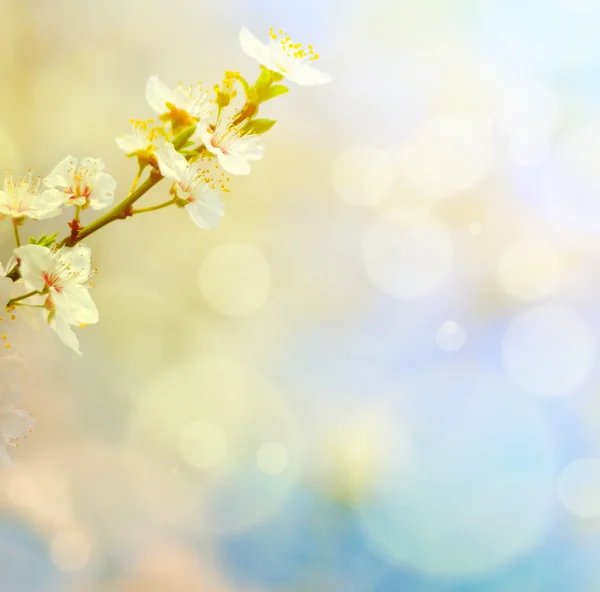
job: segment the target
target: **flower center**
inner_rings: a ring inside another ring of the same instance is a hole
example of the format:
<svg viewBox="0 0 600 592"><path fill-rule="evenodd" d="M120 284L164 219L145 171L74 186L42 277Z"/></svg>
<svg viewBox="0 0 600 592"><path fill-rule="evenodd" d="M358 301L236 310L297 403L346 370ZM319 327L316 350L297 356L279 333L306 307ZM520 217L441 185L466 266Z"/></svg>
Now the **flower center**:
<svg viewBox="0 0 600 592"><path fill-rule="evenodd" d="M314 50L313 45L308 45L305 50L302 43L293 43L290 36L282 30L280 28L276 33L274 28L271 27L270 32L270 36L273 41L277 41L280 45L283 52L286 56L301 60L313 61L319 59L320 56ZM283 73L287 73L287 70L278 63L277 65Z"/></svg>

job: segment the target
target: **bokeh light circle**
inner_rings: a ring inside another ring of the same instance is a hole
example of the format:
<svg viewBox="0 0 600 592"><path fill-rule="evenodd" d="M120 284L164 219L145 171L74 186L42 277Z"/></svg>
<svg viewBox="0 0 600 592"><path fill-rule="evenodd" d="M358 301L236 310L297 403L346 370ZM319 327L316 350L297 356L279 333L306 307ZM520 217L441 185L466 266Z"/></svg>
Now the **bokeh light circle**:
<svg viewBox="0 0 600 592"><path fill-rule="evenodd" d="M339 155L334 165L333 172L333 185L337 194L349 204L363 206L376 205L390 191L394 178L394 165L393 160L389 152L373 146L358 143L352 145Z"/></svg>
<svg viewBox="0 0 600 592"><path fill-rule="evenodd" d="M542 241L532 240L523 240L510 245L500 256L498 271L498 279L505 292L516 299L530 302L539 300L553 293L559 287L562 271L562 262L557 252L548 244Z"/></svg>
<svg viewBox="0 0 600 592"><path fill-rule="evenodd" d="M281 444L277 442L267 442L261 446L257 452L256 462L259 469L266 474L271 475L278 475L284 472L289 463L289 454L286 448Z"/></svg>
<svg viewBox="0 0 600 592"><path fill-rule="evenodd" d="M446 368L437 372L432 372L414 385L412 390L390 399L386 409L387 426L381 424L379 433L388 436L386 451L374 465L376 473L367 490L368 494L359 503L358 512L362 527L382 556L431 574L442 576L463 577L495 569L526 553L538 543L548 525L553 498L555 450L549 426L530 400L501 376L481 374L474 368L462 371ZM401 440L410 440L411 458L396 453L397 425L404 433Z"/></svg>
<svg viewBox="0 0 600 592"><path fill-rule="evenodd" d="M363 260L368 278L384 293L397 298L414 298L426 295L441 285L453 268L454 258L454 245L449 233L444 227L432 220L426 220L417 224L408 225L401 220L392 216L384 216L374 223L366 233L363 246Z"/></svg>
<svg viewBox="0 0 600 592"><path fill-rule="evenodd" d="M462 117L441 117L430 121L414 132L400 150L400 171L416 190L424 195L439 199L448 198L473 186L483 180L492 167L494 152L491 131L491 122L485 119Z"/></svg>
<svg viewBox="0 0 600 592"><path fill-rule="evenodd" d="M201 293L208 304L216 311L224 315L235 316L247 315L256 311L266 302L270 289L270 268L264 256L257 246L246 244L229 244L215 247L207 254L200 267L198 277Z"/></svg>
<svg viewBox="0 0 600 592"><path fill-rule="evenodd" d="M565 307L547 305L534 307L520 314L510 323L502 342L502 358L504 367L511 379L520 387L533 394L554 396L570 394L582 384L592 365L595 352L595 340L591 329L577 313Z"/></svg>
<svg viewBox="0 0 600 592"><path fill-rule="evenodd" d="M563 469L558 478L557 490L558 498L566 509L573 514L582 518L600 518L600 458L581 458L571 463Z"/></svg>
<svg viewBox="0 0 600 592"><path fill-rule="evenodd" d="M438 329L436 333L436 341L440 348L449 352L457 351L463 347L466 341L466 333L462 326L455 321L450 320L443 323Z"/></svg>
<svg viewBox="0 0 600 592"><path fill-rule="evenodd" d="M226 455L227 447L227 441L226 436L223 430L217 423L213 423L205 420L199 419L190 423L182 430L179 442L179 447L182 458L191 465L199 469L203 469L212 467L223 461Z"/></svg>
<svg viewBox="0 0 600 592"><path fill-rule="evenodd" d="M88 537L79 531L61 531L52 538L50 550L52 561L58 569L64 572L76 572L82 570L88 565L91 556L92 546Z"/></svg>

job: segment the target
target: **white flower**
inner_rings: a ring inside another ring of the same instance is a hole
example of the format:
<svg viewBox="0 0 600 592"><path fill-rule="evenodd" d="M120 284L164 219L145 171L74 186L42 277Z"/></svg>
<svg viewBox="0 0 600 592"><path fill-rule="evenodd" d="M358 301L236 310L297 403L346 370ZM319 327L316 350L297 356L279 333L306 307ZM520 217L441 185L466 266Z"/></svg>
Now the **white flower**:
<svg viewBox="0 0 600 592"><path fill-rule="evenodd" d="M73 248L63 247L55 251L43 246L30 244L15 249L15 254L21 260L20 273L27 286L46 295L47 320L65 344L80 353L77 339L70 325L80 326L98 322L98 311L88 291L89 281L92 274L91 265L91 250L85 245L80 243Z"/></svg>
<svg viewBox="0 0 600 592"><path fill-rule="evenodd" d="M277 35L272 28L270 34L271 39L268 44L264 44L253 35L245 26L240 32L240 42L242 50L250 57L255 59L266 68L282 75L291 81L300 85L317 85L331 82L331 76L313 67L310 63L319 57L309 44L308 51L303 49L302 44L294 44L288 35L281 31Z"/></svg>
<svg viewBox="0 0 600 592"><path fill-rule="evenodd" d="M212 103L207 92L203 90L200 85L185 87L180 83L175 89L171 89L158 79L158 76L153 76L148 79L146 89L146 98L151 107L160 115L162 120L169 120L180 126L188 127L209 117L212 110Z"/></svg>
<svg viewBox="0 0 600 592"><path fill-rule="evenodd" d="M224 205L217 194L215 185L207 175L206 171L202 170L197 163L188 163L184 156L177 152L172 144L167 143L157 150L156 157L161 174L166 178L174 181L178 197L189 203L185 208L194 222L201 228L207 229L216 227L219 219L224 213Z"/></svg>
<svg viewBox="0 0 600 592"><path fill-rule="evenodd" d="M76 158L69 155L60 162L44 180L44 184L56 195L62 195L64 202L69 205L76 205L84 208L101 209L112 204L116 187L116 181L112 176L104 172L104 164L101 159L89 158L84 158L79 165Z"/></svg>
<svg viewBox="0 0 600 592"><path fill-rule="evenodd" d="M132 133L122 135L116 138L117 145L127 156L136 155L150 155L155 149L153 142L155 138L153 131L148 129L148 122L144 121L132 121Z"/></svg>
<svg viewBox="0 0 600 592"><path fill-rule="evenodd" d="M11 462L7 447L10 446L14 447L18 446L18 441L32 431L34 424L34 418L30 413L24 410L16 408L10 404L2 404L0 407L0 460L8 464Z"/></svg>
<svg viewBox="0 0 600 592"><path fill-rule="evenodd" d="M48 191L40 193L39 189L40 183L39 177L34 179L30 173L24 178L14 183L11 174L7 172L5 176L4 189L0 193L0 219L4 216L9 216L16 218L29 217L35 219L44 219L56 216L61 213L61 207L64 199Z"/></svg>
<svg viewBox="0 0 600 592"><path fill-rule="evenodd" d="M259 141L259 136L254 134L243 135L243 126L234 126L227 123L218 122L214 132L207 126L200 127L197 132L207 150L218 157L218 161L225 171L235 175L247 175L252 171L249 161L262 159L263 153L263 148Z"/></svg>

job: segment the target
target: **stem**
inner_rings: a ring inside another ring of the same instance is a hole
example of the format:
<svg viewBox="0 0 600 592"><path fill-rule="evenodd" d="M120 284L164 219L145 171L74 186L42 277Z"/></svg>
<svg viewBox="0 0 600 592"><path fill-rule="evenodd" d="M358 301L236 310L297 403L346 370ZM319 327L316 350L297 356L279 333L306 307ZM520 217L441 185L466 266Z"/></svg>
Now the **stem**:
<svg viewBox="0 0 600 592"><path fill-rule="evenodd" d="M158 210L167 207L176 203L176 199L174 198L166 202L161 203L157 205L143 208L135 209L130 210L131 215L133 215L150 212Z"/></svg>
<svg viewBox="0 0 600 592"><path fill-rule="evenodd" d="M136 188L139 182L142 173L146 165L142 165L140 164L138 168L138 171L134 179L131 187L129 192L131 195Z"/></svg>
<svg viewBox="0 0 600 592"><path fill-rule="evenodd" d="M125 199L112 209L82 229L73 241L68 237L59 243L57 247L68 246L73 246L110 223L118 219L123 219L131 215L131 206L163 178L158 171L154 170L151 174L149 178Z"/></svg>
<svg viewBox="0 0 600 592"><path fill-rule="evenodd" d="M13 223L14 235L17 247L21 247L21 243L19 234L18 225L14 219L13 218Z"/></svg>
<svg viewBox="0 0 600 592"><path fill-rule="evenodd" d="M80 216L81 208L79 205L77 205L74 219L78 221L80 220Z"/></svg>
<svg viewBox="0 0 600 592"><path fill-rule="evenodd" d="M10 299L7 303L6 306L8 308L13 305L20 301L30 297L41 293L37 290L34 290L21 296Z"/></svg>

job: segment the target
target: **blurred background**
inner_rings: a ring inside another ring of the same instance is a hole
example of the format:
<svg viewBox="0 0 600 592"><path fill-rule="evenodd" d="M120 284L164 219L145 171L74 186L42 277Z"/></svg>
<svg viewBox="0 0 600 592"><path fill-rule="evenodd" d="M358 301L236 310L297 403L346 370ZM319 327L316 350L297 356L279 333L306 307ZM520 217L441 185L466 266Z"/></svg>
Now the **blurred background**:
<svg viewBox="0 0 600 592"><path fill-rule="evenodd" d="M234 178L219 228L200 232L184 212L170 209L116 223L89 239L98 272L93 293L102 322L79 332L84 356L78 357L47 332L34 335L26 345L27 369L2 369L0 380L17 375L22 405L36 416L36 429L0 470L0 591L5 592L528 592L600 590L600 403L597 335L600 327L600 6L595 0L305 0L299 3L270 0L103 0L0 0L0 166L20 175L33 166L43 176L65 155L101 157L126 192L136 168L116 147L114 137L129 130L129 119L153 117L144 97L145 81L154 73L167 83L218 83L227 68L254 79L259 66L239 50L238 33L244 25L265 41L270 26L285 29L295 41L314 44L334 82L320 88L292 87L290 94L265 105L262 114L280 121L265 138L266 154L247 178ZM0 254L4 261L13 247L10 225L0 226ZM164 201L166 188L159 184L144 203ZM26 227L32 235L52 229L56 220Z"/></svg>

